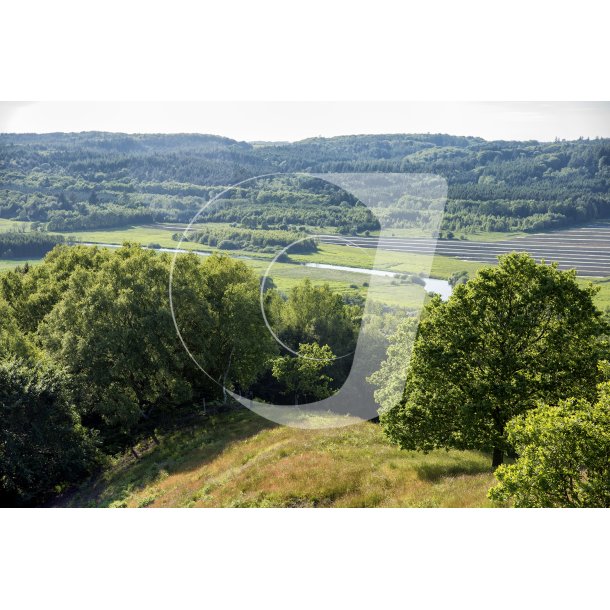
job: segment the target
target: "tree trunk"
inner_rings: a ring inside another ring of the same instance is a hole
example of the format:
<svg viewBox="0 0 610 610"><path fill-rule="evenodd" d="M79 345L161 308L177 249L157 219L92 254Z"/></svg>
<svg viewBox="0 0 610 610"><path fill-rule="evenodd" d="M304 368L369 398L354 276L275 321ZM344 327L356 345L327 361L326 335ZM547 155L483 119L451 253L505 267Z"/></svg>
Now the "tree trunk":
<svg viewBox="0 0 610 610"><path fill-rule="evenodd" d="M504 452L501 449L493 447L492 463L492 467L494 470L503 463L504 456Z"/></svg>

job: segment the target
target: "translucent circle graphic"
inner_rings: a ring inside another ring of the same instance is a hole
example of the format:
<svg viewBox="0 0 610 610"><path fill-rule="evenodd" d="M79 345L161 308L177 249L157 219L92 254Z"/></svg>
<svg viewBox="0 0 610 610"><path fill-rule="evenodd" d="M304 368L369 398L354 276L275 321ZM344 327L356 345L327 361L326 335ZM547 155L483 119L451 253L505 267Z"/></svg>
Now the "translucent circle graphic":
<svg viewBox="0 0 610 610"><path fill-rule="evenodd" d="M169 283L169 302L176 333L185 351L200 371L236 401L259 415L279 424L308 429L340 427L371 419L378 415L372 387L367 381L367 377L381 366L386 356L385 347L378 341L371 340L371 333L383 323L379 316L383 315L382 308L369 307L371 296L378 289L387 290L387 272L375 271L375 264L368 277L369 287L363 320L353 356L351 369L342 387L333 395L325 399L296 406L271 404L244 397L219 383L204 367L190 349L179 327L176 317L173 289L175 264L183 242L193 226L207 209L231 190L251 182L277 176L291 176L321 180L350 194L366 206L379 221L381 229L377 238L375 261L379 255L379 244L392 237L392 227L403 217L411 222L413 218L420 218L422 231L429 235L438 235L447 196L447 182L441 177L429 174L401 174L385 173L319 174L274 172L246 179L224 189L207 202L192 219L183 233L171 263ZM418 266L420 273L429 274L437 238L427 238L430 256ZM421 290L416 297L411 296L409 303L417 316L424 303L425 291ZM262 300L264 280L261 286L261 311L268 330L289 352L298 356L291 348L281 342L267 320ZM396 386L406 383L407 361L395 374ZM266 280L270 268L283 252L280 252L272 261L264 276ZM404 288L397 284L394 289L398 295ZM385 217L391 217L392 224L386 225ZM359 245L355 237L351 245ZM296 241L282 251L295 245Z"/></svg>

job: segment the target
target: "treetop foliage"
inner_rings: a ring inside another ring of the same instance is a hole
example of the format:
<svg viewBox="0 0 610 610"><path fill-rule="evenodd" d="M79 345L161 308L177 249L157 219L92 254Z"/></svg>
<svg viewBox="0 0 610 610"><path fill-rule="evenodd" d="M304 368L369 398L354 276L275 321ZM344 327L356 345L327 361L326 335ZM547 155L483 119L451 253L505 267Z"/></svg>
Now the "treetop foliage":
<svg viewBox="0 0 610 610"><path fill-rule="evenodd" d="M599 378L597 363L600 353L598 339L603 333L605 323L593 303L594 287L582 288L575 282L575 273L560 271L553 265L538 265L529 255L513 253L501 257L498 267L484 268L466 284L457 285L448 302L435 297L425 309L413 349L404 397L399 404L383 412L382 419L390 438L405 448L429 450L440 447L473 448L494 451L496 460L501 461L503 453L514 449L506 435L505 426L513 417L535 407L538 401L556 402L567 396L592 398Z"/></svg>
<svg viewBox="0 0 610 610"><path fill-rule="evenodd" d="M594 507L601 508L610 506L610 383L606 382L599 385L599 395L597 401L592 403L584 399L569 398L554 405L542 405L510 421L507 426L508 441L514 446L519 457L514 464L500 466L495 474L500 483L489 491L489 498L499 502L513 502L516 507L572 507L579 508Z"/></svg>

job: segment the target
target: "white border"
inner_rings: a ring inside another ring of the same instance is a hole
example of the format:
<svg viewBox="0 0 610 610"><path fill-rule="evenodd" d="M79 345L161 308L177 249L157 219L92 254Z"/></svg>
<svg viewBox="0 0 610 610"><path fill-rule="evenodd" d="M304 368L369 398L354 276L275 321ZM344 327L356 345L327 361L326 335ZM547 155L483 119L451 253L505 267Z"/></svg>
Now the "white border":
<svg viewBox="0 0 610 610"><path fill-rule="evenodd" d="M514 0L509 3L491 3L487 0L432 0L425 2L311 0L302 4L276 0L207 2L111 0L83 3L76 0L22 0L3 4L2 13L0 100L185 100L401 100L609 100L607 72L607 21L604 2L584 0L578 2Z"/></svg>
<svg viewBox="0 0 610 610"><path fill-rule="evenodd" d="M2 512L0 570L3 577L2 596L7 608L173 608L291 608L313 610L369 608L491 608L498 610L521 608L569 609L603 607L607 604L607 562L602 560L610 543L607 510L457 510L283 509L133 510L41 509L26 512L9 510Z"/></svg>
<svg viewBox="0 0 610 610"><path fill-rule="evenodd" d="M490 3L481 1L407 3L389 2L243 2L203 3L171 2L50 2L23 0L2 5L0 99L243 100L582 100L610 100L607 72L607 20L601 13L605 3L591 1ZM351 511L42 511L0 511L2 598L8 608L199 607L329 608L390 607L437 608L591 608L607 604L605 556L609 545L608 511L401 511L379 510Z"/></svg>

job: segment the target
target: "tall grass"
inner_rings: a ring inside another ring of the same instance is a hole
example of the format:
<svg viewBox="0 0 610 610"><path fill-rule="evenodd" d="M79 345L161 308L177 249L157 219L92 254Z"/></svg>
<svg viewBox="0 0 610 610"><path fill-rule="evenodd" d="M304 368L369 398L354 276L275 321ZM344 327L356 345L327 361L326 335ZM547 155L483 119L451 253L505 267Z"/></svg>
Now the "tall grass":
<svg viewBox="0 0 610 610"><path fill-rule="evenodd" d="M166 435L159 446L151 446L137 461L130 455L119 456L107 470L59 504L67 506L158 507L462 507L489 506L485 492L493 483L488 456L477 452L437 451L427 454L402 451L388 444L379 425L364 423L345 428L311 431L274 426L245 409L209 418L201 425Z"/></svg>

